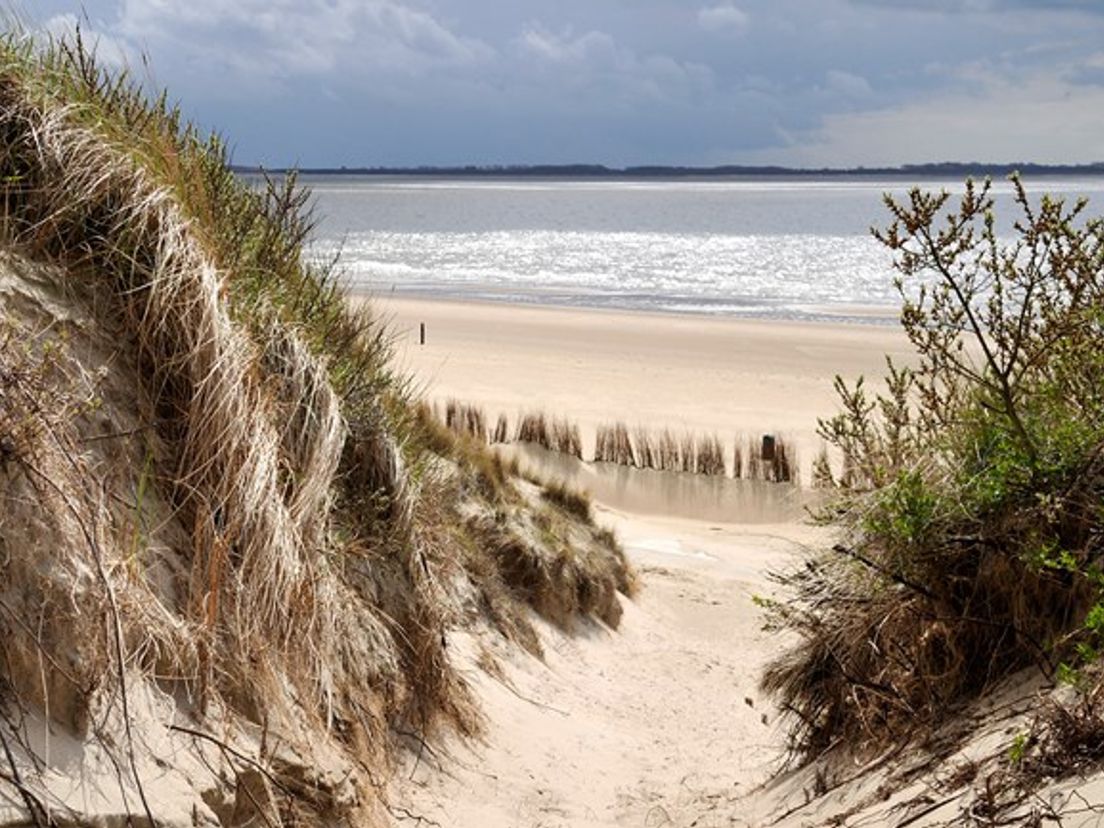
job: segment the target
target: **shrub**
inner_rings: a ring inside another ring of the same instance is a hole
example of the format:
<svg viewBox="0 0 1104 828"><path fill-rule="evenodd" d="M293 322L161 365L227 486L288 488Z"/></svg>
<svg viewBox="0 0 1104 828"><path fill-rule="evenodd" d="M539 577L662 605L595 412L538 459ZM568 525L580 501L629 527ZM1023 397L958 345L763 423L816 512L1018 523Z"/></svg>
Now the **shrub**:
<svg viewBox="0 0 1104 828"><path fill-rule="evenodd" d="M841 527L842 541L797 571L776 576L786 590L783 600L767 603L770 624L797 632L800 642L768 667L763 682L791 713L793 746L805 758L837 743L855 747L903 739L916 727L934 723L957 703L970 699L1013 671L1034 663L1050 675L1061 658L1094 656L1099 601L1100 504L1104 491L1104 345L1101 291L1104 268L1104 221L1083 218L1084 200L1071 205L1045 196L1034 205L1017 177L1012 178L1018 217L1011 241L999 238L989 184L970 183L952 210L949 195L912 191L904 203L885 197L892 221L874 236L893 252L903 304L900 321L917 354L914 369L889 365L886 394L869 395L861 379L852 386L837 377L841 413L820 423L819 433L844 459L838 479L823 461L817 463L817 481L830 485L835 496L820 517Z"/></svg>

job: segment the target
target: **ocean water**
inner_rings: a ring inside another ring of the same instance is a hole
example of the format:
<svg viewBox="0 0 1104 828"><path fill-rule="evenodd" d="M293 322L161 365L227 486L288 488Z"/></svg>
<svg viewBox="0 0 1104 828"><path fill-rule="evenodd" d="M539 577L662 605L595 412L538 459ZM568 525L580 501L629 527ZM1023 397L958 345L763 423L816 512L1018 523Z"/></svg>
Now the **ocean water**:
<svg viewBox="0 0 1104 828"><path fill-rule="evenodd" d="M587 181L303 176L303 183L313 191L320 222L311 253L327 259L339 252L342 271L354 289L371 292L611 308L782 318L888 320L899 302L889 254L870 236L870 227L887 223L883 192L903 196L913 183L932 189L961 190L961 183L848 180ZM1104 178L1029 180L1029 192L1091 198L1093 214L1104 213ZM1011 188L1004 181L996 185L998 214L1011 215Z"/></svg>

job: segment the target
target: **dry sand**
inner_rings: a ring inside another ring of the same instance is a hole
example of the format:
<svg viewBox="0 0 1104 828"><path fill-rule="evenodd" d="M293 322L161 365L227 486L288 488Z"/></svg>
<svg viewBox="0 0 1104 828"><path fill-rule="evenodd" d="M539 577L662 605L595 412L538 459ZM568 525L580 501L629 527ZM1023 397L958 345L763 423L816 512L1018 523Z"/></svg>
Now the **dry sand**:
<svg viewBox="0 0 1104 828"><path fill-rule="evenodd" d="M396 338L397 364L414 376L430 400L442 401L452 397L482 405L492 420L503 412L514 422L517 414L534 409L569 417L583 428L585 446L590 447L595 425L621 419L629 424L717 432L728 442L737 433L779 432L795 438L807 456L815 447L816 418L835 412L834 376L879 378L885 373L885 353L904 363L912 352L896 325L852 325L754 320L377 297L374 305L391 324ZM419 324L426 324L426 345L419 345Z"/></svg>
<svg viewBox="0 0 1104 828"><path fill-rule="evenodd" d="M593 423L617 417L645 423L721 430L778 425L782 429L808 430L810 417L834 410L833 376L880 378L887 353L902 363L910 358L912 351L896 324L862 324L814 323L597 310L376 297L373 307L392 324L399 366L411 370L432 399L454 396L508 412L542 407ZM418 345L419 322L426 324L427 344Z"/></svg>
<svg viewBox="0 0 1104 828"><path fill-rule="evenodd" d="M643 590L626 608L619 631L593 626L569 635L544 627L546 658L543 662L495 643L461 636L449 643L482 701L487 718L486 739L472 745L453 740L411 756L393 793L396 812L450 826L566 826L755 825L788 807L789 793L753 793L779 767L784 741L771 706L756 690L761 667L785 642L761 630L761 616L751 596L769 592L766 570L785 566L805 546L826 543L825 531L805 525L791 508L784 519L774 510L692 515L647 473L629 471L626 487L596 486L599 520L615 527L642 577ZM483 405L490 415L536 409L569 416L589 431L606 420L720 432L782 431L813 447L815 418L834 412L833 376L881 376L887 351L904 360L908 347L896 328L870 325L804 324L392 299L376 301L396 332L399 364L415 377L431 400L457 398ZM488 646L502 669L496 678L476 665ZM427 344L418 345L418 325L426 323Z"/></svg>
<svg viewBox="0 0 1104 828"><path fill-rule="evenodd" d="M618 632L594 625L569 636L544 625L545 662L496 645L503 676L493 678L474 664L480 643L468 639L452 642L469 666L464 673L478 693L488 718L485 742L465 745L454 739L406 762L394 802L407 812L446 826L700 826L759 825L761 815L777 809L776 796L764 801L754 791L779 768L783 739L772 707L757 691L759 668L777 649L777 638L764 632L751 596L770 592L762 573L769 567L782 565L800 549L799 540L819 541L818 530L792 525L746 527L616 513L601 508L598 519L616 527L645 584L636 601L625 601L625 614Z"/></svg>

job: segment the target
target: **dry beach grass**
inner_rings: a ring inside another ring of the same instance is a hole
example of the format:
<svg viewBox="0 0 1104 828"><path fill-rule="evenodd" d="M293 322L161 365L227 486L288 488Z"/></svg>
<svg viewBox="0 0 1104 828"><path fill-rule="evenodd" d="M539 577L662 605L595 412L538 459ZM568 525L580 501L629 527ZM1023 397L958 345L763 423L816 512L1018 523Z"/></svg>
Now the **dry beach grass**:
<svg viewBox="0 0 1104 828"><path fill-rule="evenodd" d="M123 74L104 72L81 43L38 43L14 34L0 43L0 192L3 202L0 351L0 547L24 553L4 556L3 677L8 712L39 719L71 748L89 785L73 787L51 762L51 755L7 719L0 729L18 796L3 803L5 814L34 822L116 820L228 819L241 812L266 822L370 824L387 817L384 787L399 731L427 739L443 726L471 735L479 729L477 704L447 653L449 631L459 625L490 626L521 644L534 644L525 602L568 627L590 613L616 625L618 588L631 590L632 577L614 541L591 524L543 500L484 448L486 425L473 409L449 408L453 429L436 429L389 367L385 330L365 308L351 309L328 271L304 264L301 246L313 225L293 178L250 189L229 171L224 145L186 125L164 97L152 101Z"/></svg>

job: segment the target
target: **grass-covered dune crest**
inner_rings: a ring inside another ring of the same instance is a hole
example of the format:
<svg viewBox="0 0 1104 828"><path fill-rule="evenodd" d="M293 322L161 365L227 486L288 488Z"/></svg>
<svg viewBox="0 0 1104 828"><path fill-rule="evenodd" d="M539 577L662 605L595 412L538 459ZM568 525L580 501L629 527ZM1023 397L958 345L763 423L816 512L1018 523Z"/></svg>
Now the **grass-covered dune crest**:
<svg viewBox="0 0 1104 828"><path fill-rule="evenodd" d="M387 821L385 787L396 732L429 738L441 724L474 734L480 715L448 654L449 630L480 627L540 652L527 614L533 610L566 627L590 616L615 626L633 578L613 537L547 498L474 442L435 426L388 368L386 332L370 317L349 310L331 272L306 263L301 249L312 227L305 197L290 180L252 191L231 174L221 141L200 136L163 97L152 101L123 74L103 72L81 42L36 43L18 34L0 42L0 578L0 679L3 696L0 818L2 822L195 824L366 823Z"/></svg>

